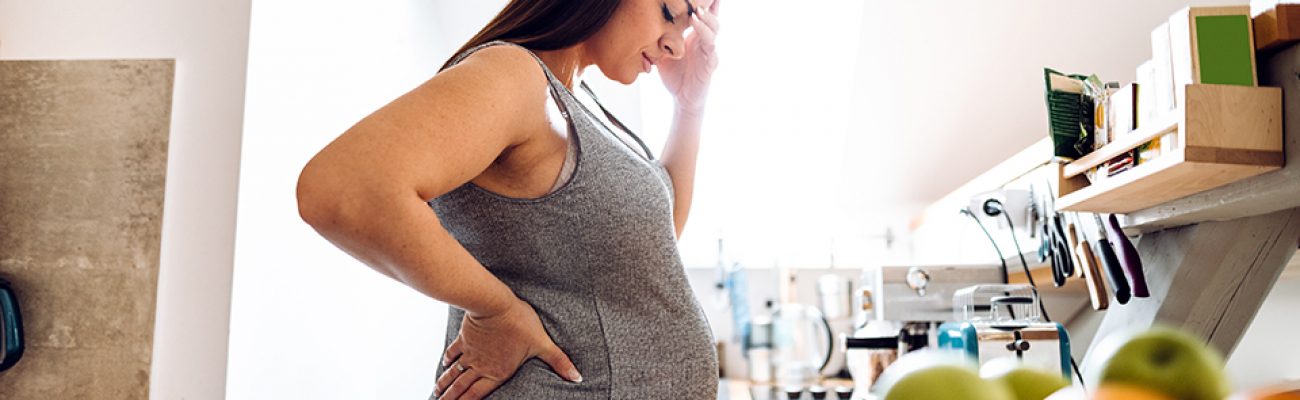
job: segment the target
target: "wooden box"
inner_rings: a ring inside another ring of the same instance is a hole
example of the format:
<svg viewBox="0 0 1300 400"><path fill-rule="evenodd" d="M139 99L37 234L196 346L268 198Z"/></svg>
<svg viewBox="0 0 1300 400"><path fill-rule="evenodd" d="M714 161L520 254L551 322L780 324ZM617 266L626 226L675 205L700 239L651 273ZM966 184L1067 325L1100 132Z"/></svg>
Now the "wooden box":
<svg viewBox="0 0 1300 400"><path fill-rule="evenodd" d="M1300 40L1300 4L1278 4L1273 8L1255 17L1253 21L1255 46L1260 51L1269 51L1278 49Z"/></svg>
<svg viewBox="0 0 1300 400"><path fill-rule="evenodd" d="M1169 53L1155 59L1169 58L1173 82L1175 105L1184 102L1184 87L1193 84L1225 84L1247 86L1257 86L1253 29L1249 6L1228 6L1224 7L1186 7L1174 13L1168 21ZM1164 51L1162 47L1152 51Z"/></svg>
<svg viewBox="0 0 1300 400"><path fill-rule="evenodd" d="M1160 119L1142 123L1136 130L1077 160L1059 166L1059 196L1055 205L1061 210L1109 213L1129 213L1280 168L1284 165L1281 88L1201 84L1186 85L1186 102ZM1169 132L1176 132L1175 145L1164 150L1164 154L1092 185L1085 172Z"/></svg>

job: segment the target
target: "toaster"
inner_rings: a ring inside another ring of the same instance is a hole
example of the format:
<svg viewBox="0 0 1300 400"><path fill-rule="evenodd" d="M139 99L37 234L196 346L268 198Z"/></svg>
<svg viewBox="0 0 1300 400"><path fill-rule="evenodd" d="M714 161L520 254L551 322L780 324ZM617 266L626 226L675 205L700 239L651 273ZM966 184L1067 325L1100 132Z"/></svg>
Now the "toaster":
<svg viewBox="0 0 1300 400"><path fill-rule="evenodd" d="M1061 323L1043 321L1041 316L1038 296L1029 285L1003 285L976 285L957 290L953 295L954 321L943 324L939 327L937 340L939 348L957 350L981 366L993 360L1003 358L1015 358L1017 362L1047 371L1059 372L1067 381L1072 381L1069 334Z"/></svg>
<svg viewBox="0 0 1300 400"><path fill-rule="evenodd" d="M8 281L0 278L0 371L5 371L17 363L24 353L24 344L21 314L17 297Z"/></svg>

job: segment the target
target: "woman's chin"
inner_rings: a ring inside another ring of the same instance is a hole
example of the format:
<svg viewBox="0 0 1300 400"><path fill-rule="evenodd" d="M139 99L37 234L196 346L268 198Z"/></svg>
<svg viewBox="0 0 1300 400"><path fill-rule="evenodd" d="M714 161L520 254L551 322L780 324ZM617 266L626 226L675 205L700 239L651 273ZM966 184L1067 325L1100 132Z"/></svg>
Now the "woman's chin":
<svg viewBox="0 0 1300 400"><path fill-rule="evenodd" d="M604 75L609 79L618 82L625 85L630 85L634 83L639 77L641 75L641 71L638 71L625 74L619 74L619 76L611 76L607 73Z"/></svg>

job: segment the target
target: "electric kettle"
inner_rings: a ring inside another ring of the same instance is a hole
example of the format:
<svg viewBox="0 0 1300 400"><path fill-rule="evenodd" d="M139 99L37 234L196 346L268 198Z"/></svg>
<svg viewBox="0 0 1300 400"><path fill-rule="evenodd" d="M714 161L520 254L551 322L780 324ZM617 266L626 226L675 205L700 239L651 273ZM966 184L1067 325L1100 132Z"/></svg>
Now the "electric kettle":
<svg viewBox="0 0 1300 400"><path fill-rule="evenodd" d="M17 363L24 353L24 344L20 310L17 298L9 282L0 278L0 371L5 371Z"/></svg>
<svg viewBox="0 0 1300 400"><path fill-rule="evenodd" d="M817 382L821 372L830 361L834 343L832 331L822 312L818 308L795 303L785 303L778 307L772 317L773 366L775 370L776 383L781 387L807 387Z"/></svg>

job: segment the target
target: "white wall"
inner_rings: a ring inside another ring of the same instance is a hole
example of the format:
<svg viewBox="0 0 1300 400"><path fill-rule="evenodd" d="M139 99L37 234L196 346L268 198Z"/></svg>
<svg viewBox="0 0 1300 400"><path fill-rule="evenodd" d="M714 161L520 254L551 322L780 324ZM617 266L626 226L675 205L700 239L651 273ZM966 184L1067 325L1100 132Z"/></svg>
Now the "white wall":
<svg viewBox="0 0 1300 400"><path fill-rule="evenodd" d="M331 245L298 218L295 195L297 176L310 157L361 118L433 76L443 61L499 9L504 1L461 1L391 0L364 2L293 0L254 2L249 55L248 89L234 277L227 396L232 399L425 399L432 391L444 334L446 306L375 272Z"/></svg>
<svg viewBox="0 0 1300 400"><path fill-rule="evenodd" d="M163 58L176 59L176 75L165 196L151 382L151 399L224 399L227 336L239 153L243 112L249 0L5 0L0 2L0 59L84 59Z"/></svg>
<svg viewBox="0 0 1300 400"><path fill-rule="evenodd" d="M1291 261L1287 269L1268 294L1251 324L1245 331L1238 345L1228 359L1226 370L1236 388L1249 388L1278 383L1284 381L1300 382L1300 351L1294 344L1294 334L1300 331L1300 318L1296 318L1296 310L1300 308L1300 252Z"/></svg>
<svg viewBox="0 0 1300 400"><path fill-rule="evenodd" d="M883 209L903 211L906 206L922 207L1046 135L1047 122L1043 96L1043 67L1074 73L1095 73L1104 80L1133 81L1136 67L1150 57L1150 32L1179 8L1189 5L1246 4L1245 0L1132 0L1048 1L986 0L982 1L913 1L873 2L863 10L862 38L857 48L860 68L852 85L860 98L854 107L853 124L858 128L845 143L846 196Z"/></svg>

